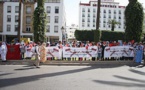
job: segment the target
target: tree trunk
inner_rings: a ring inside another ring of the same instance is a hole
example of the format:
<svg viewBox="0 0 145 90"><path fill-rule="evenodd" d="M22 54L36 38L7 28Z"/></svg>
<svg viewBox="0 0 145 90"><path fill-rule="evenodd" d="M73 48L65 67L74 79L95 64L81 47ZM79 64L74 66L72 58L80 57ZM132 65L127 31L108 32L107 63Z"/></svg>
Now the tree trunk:
<svg viewBox="0 0 145 90"><path fill-rule="evenodd" d="M17 37L20 42L21 35L20 33L21 31L21 8L22 0L19 0L19 17L18 26Z"/></svg>
<svg viewBox="0 0 145 90"><path fill-rule="evenodd" d="M97 13L97 18L96 22L97 20L96 25L96 30L99 30L100 16L100 8L101 0L98 0Z"/></svg>

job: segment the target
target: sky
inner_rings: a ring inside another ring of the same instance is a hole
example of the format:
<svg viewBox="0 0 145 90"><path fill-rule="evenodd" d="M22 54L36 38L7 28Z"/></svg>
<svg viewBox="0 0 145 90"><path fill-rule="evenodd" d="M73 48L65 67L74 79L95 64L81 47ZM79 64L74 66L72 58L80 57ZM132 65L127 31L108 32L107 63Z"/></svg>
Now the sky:
<svg viewBox="0 0 145 90"><path fill-rule="evenodd" d="M79 21L79 5L80 1L82 3L89 3L90 0L64 0L65 7L66 17L66 22L67 26L71 26L69 25L74 24L78 25ZM128 0L115 0L113 1L118 2L121 4L119 5L126 6L128 5ZM142 3L144 8L145 8L145 0L137 0L141 3Z"/></svg>

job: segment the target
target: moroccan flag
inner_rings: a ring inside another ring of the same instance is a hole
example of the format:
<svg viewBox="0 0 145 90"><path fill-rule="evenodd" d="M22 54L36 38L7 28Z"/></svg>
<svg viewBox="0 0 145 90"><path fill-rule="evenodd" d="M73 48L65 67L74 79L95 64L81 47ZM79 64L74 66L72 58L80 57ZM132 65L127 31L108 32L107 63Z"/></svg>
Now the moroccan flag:
<svg viewBox="0 0 145 90"><path fill-rule="evenodd" d="M7 51L8 49L7 54L7 55L6 59L9 60L20 60L21 57L20 52L20 45L7 45Z"/></svg>

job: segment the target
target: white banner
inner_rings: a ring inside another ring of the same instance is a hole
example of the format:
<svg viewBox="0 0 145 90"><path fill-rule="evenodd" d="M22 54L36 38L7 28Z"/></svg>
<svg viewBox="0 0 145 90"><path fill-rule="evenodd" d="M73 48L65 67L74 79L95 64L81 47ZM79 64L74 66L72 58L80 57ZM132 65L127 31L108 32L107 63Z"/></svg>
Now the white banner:
<svg viewBox="0 0 145 90"><path fill-rule="evenodd" d="M62 50L57 47L47 47L46 49L47 53L47 57L54 57L60 59L62 58Z"/></svg>
<svg viewBox="0 0 145 90"><path fill-rule="evenodd" d="M106 47L104 51L104 58L115 57L134 57L134 48L129 46L115 46L111 47Z"/></svg>
<svg viewBox="0 0 145 90"><path fill-rule="evenodd" d="M83 57L81 58L85 57L83 58L97 57L98 50L97 46L90 46L92 47L84 48L86 47L81 48L69 47L63 47L63 57L68 58L75 57L76 58Z"/></svg>

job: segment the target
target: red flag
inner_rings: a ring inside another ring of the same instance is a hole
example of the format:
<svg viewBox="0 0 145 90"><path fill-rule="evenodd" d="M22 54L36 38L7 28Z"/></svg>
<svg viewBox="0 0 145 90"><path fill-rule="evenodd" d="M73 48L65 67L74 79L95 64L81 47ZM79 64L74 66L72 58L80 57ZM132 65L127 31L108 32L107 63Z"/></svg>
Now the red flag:
<svg viewBox="0 0 145 90"><path fill-rule="evenodd" d="M7 55L6 59L9 60L20 60L21 57L20 52L20 45L7 45L8 52L7 50Z"/></svg>

